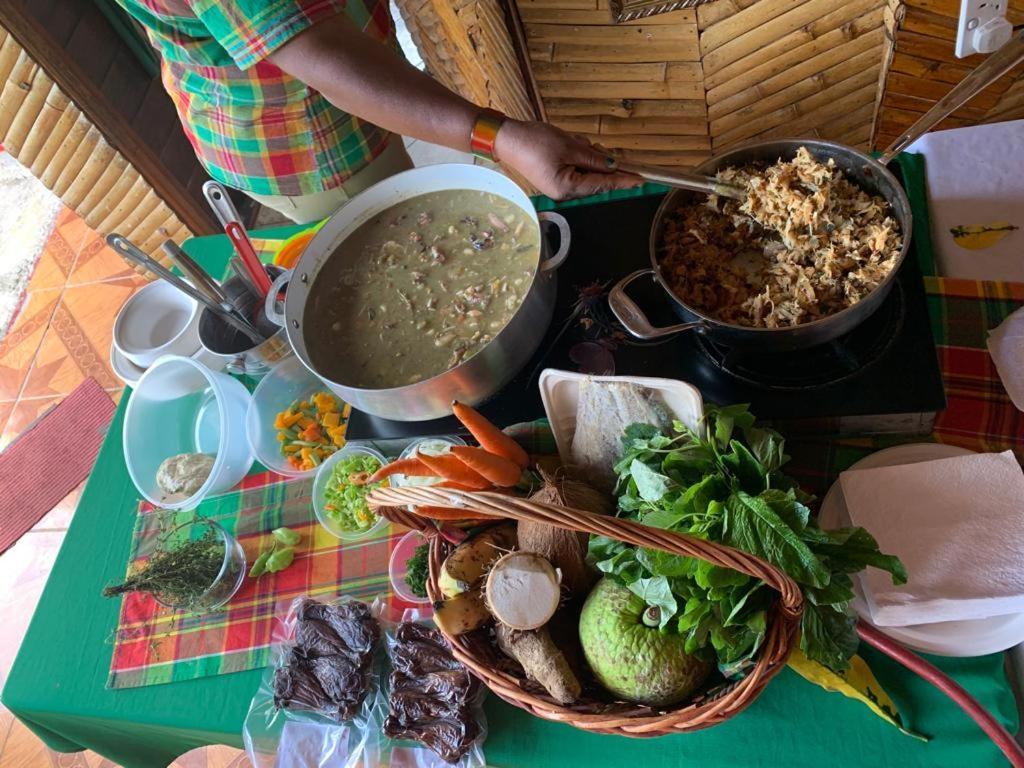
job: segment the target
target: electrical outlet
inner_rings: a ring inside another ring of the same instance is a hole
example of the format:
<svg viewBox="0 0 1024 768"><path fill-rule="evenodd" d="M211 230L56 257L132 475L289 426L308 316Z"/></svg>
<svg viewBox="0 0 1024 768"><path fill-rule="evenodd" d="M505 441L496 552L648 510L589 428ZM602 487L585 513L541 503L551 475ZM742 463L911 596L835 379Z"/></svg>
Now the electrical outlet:
<svg viewBox="0 0 1024 768"><path fill-rule="evenodd" d="M957 57L963 58L976 53L991 53L1006 43L1012 37L1012 26L1005 17L1008 0L961 0L961 4L955 53Z"/></svg>

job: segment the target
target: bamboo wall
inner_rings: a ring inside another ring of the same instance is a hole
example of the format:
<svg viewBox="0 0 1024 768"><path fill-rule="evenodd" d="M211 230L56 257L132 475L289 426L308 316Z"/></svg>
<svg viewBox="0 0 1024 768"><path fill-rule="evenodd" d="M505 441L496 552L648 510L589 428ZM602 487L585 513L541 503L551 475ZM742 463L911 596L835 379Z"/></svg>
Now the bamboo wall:
<svg viewBox="0 0 1024 768"><path fill-rule="evenodd" d="M885 146L983 58L956 59L953 50L960 0L704 0L695 7L616 24L608 0L516 0L525 35L521 44L509 29L492 29L501 50L525 49L537 96L546 119L562 128L583 135L636 161L690 167L711 154L745 141L786 136L820 137L864 148ZM491 105L501 108L502 90L467 89L454 75L468 67L459 57L476 55L439 40L438 24L429 20L445 16L446 0L407 0L406 7L430 10L424 17L417 12L405 15L429 67L447 84L473 99L485 94ZM1009 74L945 122L944 127L1024 117L1024 77L1018 72ZM1010 0L1010 20L1024 24L1024 0ZM488 0L455 0L457 16ZM509 52L503 66L511 66L514 60Z"/></svg>
<svg viewBox="0 0 1024 768"><path fill-rule="evenodd" d="M497 0L398 0L397 5L415 43L430 71L441 83L475 103L490 106L518 119L533 119L535 115L517 60L515 48L508 30L502 9Z"/></svg>
<svg viewBox="0 0 1024 768"><path fill-rule="evenodd" d="M82 112L4 29L0 28L0 141L3 147L67 205L78 213L90 227L103 235L116 231L126 236L143 250L163 260L159 245L168 238L179 243L192 235L189 230L124 156L111 146Z"/></svg>
<svg viewBox="0 0 1024 768"><path fill-rule="evenodd" d="M878 148L886 147L970 71L985 59L980 54L958 60L953 52L961 0L908 0L898 3L894 13L895 44L888 76L883 89L874 142ZM966 126L981 123L1024 118L1024 65L1012 71L977 96L939 125L939 129ZM1015 25L1024 24L1024 0L1009 0L1007 18Z"/></svg>

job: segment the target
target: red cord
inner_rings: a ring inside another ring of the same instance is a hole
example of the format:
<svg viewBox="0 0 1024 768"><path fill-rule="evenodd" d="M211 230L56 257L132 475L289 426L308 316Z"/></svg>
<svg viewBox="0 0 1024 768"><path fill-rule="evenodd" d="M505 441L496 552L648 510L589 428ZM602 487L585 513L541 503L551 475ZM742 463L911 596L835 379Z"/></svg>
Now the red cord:
<svg viewBox="0 0 1024 768"><path fill-rule="evenodd" d="M1024 768L1024 751L1009 732L964 689L957 683L934 666L887 636L873 626L861 620L857 625L857 631L862 640L917 674L947 695L967 714L971 717L1000 749L1014 768Z"/></svg>

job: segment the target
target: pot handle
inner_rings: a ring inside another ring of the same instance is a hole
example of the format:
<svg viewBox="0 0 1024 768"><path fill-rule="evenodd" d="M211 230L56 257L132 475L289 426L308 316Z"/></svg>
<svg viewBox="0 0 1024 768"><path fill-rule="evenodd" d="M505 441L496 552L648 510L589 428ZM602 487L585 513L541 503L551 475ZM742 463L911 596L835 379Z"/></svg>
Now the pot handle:
<svg viewBox="0 0 1024 768"><path fill-rule="evenodd" d="M645 340L656 339L692 329L703 329L705 324L701 321L683 323L665 327L654 327L640 308L626 293L626 288L633 282L642 277L654 275L654 270L649 268L636 271L619 281L609 293L608 300L611 310L624 327L634 336Z"/></svg>
<svg viewBox="0 0 1024 768"><path fill-rule="evenodd" d="M538 213L538 218L541 224L542 231L546 222L556 227L559 233L559 245L557 251L540 265L540 270L545 272L556 269L568 258L571 237L569 225L566 219L558 213L548 211Z"/></svg>
<svg viewBox="0 0 1024 768"><path fill-rule="evenodd" d="M278 310L278 295L286 288L290 281L292 274L292 270L285 270L274 279L268 292L265 298L264 311L268 320L279 326L284 327L286 323L282 301L282 309Z"/></svg>

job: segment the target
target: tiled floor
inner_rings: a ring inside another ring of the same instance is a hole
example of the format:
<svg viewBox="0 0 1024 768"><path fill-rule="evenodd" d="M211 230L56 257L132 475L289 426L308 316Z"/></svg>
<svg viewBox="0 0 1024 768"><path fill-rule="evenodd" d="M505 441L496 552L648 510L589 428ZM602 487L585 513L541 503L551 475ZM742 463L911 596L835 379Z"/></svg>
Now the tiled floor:
<svg viewBox="0 0 1024 768"><path fill-rule="evenodd" d="M72 211L63 209L32 276L24 306L6 336L0 342L0 449L72 390L88 375L96 379L117 401L123 388L109 367L108 357L115 311L143 281ZM0 558L0 677L2 687L74 513L82 487L77 488ZM112 763L92 753L60 754L51 751L0 705L0 768L115 768ZM224 746L193 751L177 760L174 768L239 768L250 765L244 753Z"/></svg>

